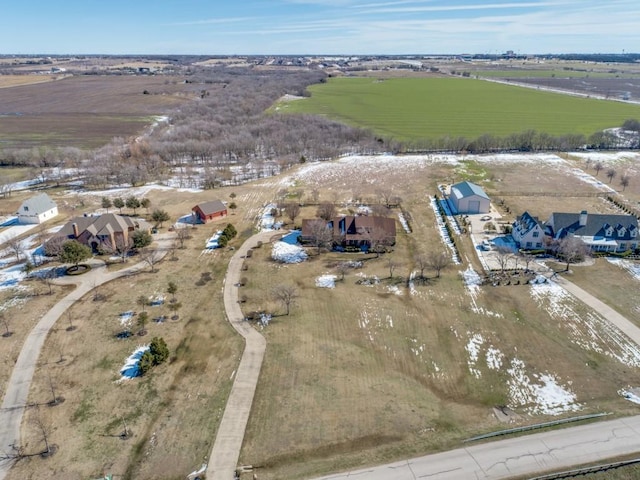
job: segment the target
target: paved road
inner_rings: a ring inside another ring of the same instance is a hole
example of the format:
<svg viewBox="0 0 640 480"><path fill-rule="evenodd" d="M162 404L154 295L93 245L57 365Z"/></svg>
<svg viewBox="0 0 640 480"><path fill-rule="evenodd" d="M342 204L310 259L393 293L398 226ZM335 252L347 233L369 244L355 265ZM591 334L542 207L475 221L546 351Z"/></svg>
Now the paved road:
<svg viewBox="0 0 640 480"><path fill-rule="evenodd" d="M342 479L363 480L414 480L418 479L461 480L475 479L491 480L504 479L545 472L554 469L567 469L574 465L600 461L616 456L630 454L640 451L640 416L635 416L546 432L481 444L375 467L319 477L315 480L338 480Z"/></svg>
<svg viewBox="0 0 640 480"><path fill-rule="evenodd" d="M62 299L45 314L26 338L9 380L0 410L0 454L11 452L10 445L14 444L20 445L20 429L23 415L27 402L31 383L40 355L40 351L49 332L56 322L70 306L96 287L117 278L133 274L148 267L145 262L140 262L120 271L108 272L103 262L92 261L92 271L80 276L64 277L55 282L62 284L74 284L78 287ZM166 248L173 235L162 234L155 237L158 243L157 254L158 260L166 254ZM11 461L0 461L0 480L3 480L11 467Z"/></svg>
<svg viewBox="0 0 640 480"><path fill-rule="evenodd" d="M266 348L266 341L244 318L238 300L238 284L241 277L241 268L247 251L261 241L267 244L274 236L274 232L262 232L247 239L231 258L225 278L224 291L224 303L227 317L232 326L245 340L245 347L225 409L209 459L206 475L206 479L219 480L232 480L237 466L241 448Z"/></svg>

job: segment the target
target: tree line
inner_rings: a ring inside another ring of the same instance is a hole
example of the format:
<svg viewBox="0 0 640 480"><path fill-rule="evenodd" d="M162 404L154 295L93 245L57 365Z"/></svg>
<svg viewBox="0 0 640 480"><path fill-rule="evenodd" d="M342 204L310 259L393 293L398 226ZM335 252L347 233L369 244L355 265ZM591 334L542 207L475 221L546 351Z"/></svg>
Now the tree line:
<svg viewBox="0 0 640 480"><path fill-rule="evenodd" d="M60 148L0 149L0 165L27 166L33 168L33 176L44 182L62 182L65 176L83 177L87 187L103 188L113 185L139 185L152 181L166 181L177 176L185 187L213 188L276 174L300 162L332 159L345 154L373 154L381 152L449 152L490 153L510 151L526 152L549 151L566 151L586 148L601 149L640 148L640 122L634 119L626 120L621 132L607 131L596 132L589 137L579 134L554 135L531 130L500 137L487 133L474 138L447 136L439 138L426 138L411 142L377 136L370 130L349 126L318 115L292 114L283 115L269 109L285 94L307 96L307 86L326 80L326 73L319 71L293 72L284 70L260 71L250 68L222 68L198 69L194 67L188 81L202 84L206 94L169 112L167 123L157 125L146 137L130 138L117 137L101 148L88 152L73 148Z"/></svg>

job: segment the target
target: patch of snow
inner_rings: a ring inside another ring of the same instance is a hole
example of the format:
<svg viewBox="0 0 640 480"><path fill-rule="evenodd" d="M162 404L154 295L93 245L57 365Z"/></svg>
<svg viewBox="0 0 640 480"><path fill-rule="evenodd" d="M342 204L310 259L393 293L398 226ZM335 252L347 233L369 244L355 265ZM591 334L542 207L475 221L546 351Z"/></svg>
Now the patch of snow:
<svg viewBox="0 0 640 480"><path fill-rule="evenodd" d="M640 264L623 259L617 258L613 258L607 257L607 261L625 270L631 274L634 278L636 280L640 281Z"/></svg>
<svg viewBox="0 0 640 480"><path fill-rule="evenodd" d="M26 274L23 270L25 265L23 262L19 264L15 265L0 270L0 290L15 288L19 288L19 283L26 278Z"/></svg>
<svg viewBox="0 0 640 480"><path fill-rule="evenodd" d="M291 245L281 241L278 241L273 244L272 251L272 259L279 262L289 264L300 263L306 260L309 257L302 247Z"/></svg>
<svg viewBox="0 0 640 480"><path fill-rule="evenodd" d="M640 347L630 339L618 328L596 312L590 311L583 313L584 306L574 297L559 285L553 282L531 284L531 295L541 308L547 311L550 317L563 329L569 333L569 339L575 344L586 350L594 351L615 359L621 363L630 367L640 367Z"/></svg>
<svg viewBox="0 0 640 480"><path fill-rule="evenodd" d="M639 404L640 404L640 396L636 393L629 387L625 388L627 389L622 389L617 392L620 395L624 398L634 403Z"/></svg>
<svg viewBox="0 0 640 480"><path fill-rule="evenodd" d="M140 375L139 363L141 358L144 353L150 349L149 345L143 345L136 348L132 354L125 360L124 366L120 369L120 373L121 377L120 381L131 379L136 377Z"/></svg>
<svg viewBox="0 0 640 480"><path fill-rule="evenodd" d="M122 327L126 328L130 327L134 315L134 311L128 311L120 314L119 317L120 323Z"/></svg>
<svg viewBox="0 0 640 480"><path fill-rule="evenodd" d="M480 350L484 342L484 340L481 334L476 333L470 336L465 348L468 354L468 359L467 361L469 369L471 373L475 378L481 378L481 373L476 367L477 361L479 356Z"/></svg>
<svg viewBox="0 0 640 480"><path fill-rule="evenodd" d="M479 274L469 265L467 269L462 274L464 281L465 285L472 295L475 297L479 291L480 287L482 284L482 280Z"/></svg>
<svg viewBox="0 0 640 480"><path fill-rule="evenodd" d="M315 282L315 286L322 288L335 288L335 281L338 276L330 274L327 274L316 277Z"/></svg>
<svg viewBox="0 0 640 480"><path fill-rule="evenodd" d="M263 208L261 216L258 223L258 229L262 231L266 231L277 230L282 227L282 222L276 222L275 218L272 214L271 211L278 208L275 204L268 204Z"/></svg>
<svg viewBox="0 0 640 480"><path fill-rule="evenodd" d="M517 357L511 361L510 368L506 370L510 377L508 381L510 403L510 407L524 407L530 414L557 415L567 412L574 412L582 409L582 405L576 402L576 395L566 387L561 386L557 377L552 374L533 374L534 381L527 375L525 363Z"/></svg>
<svg viewBox="0 0 640 480"><path fill-rule="evenodd" d="M504 354L498 349L492 345L487 349L486 356L486 360L488 368L492 370L499 370L502 366L504 358Z"/></svg>
<svg viewBox="0 0 640 480"><path fill-rule="evenodd" d="M400 288L396 285L390 285L392 286L388 286L387 289L389 292L394 294L398 296L402 296L403 294Z"/></svg>
<svg viewBox="0 0 640 480"><path fill-rule="evenodd" d="M434 197L430 197L430 204L435 215L438 230L440 234L442 240L444 244L448 247L452 254L452 259L454 264L460 264L461 262L454 244L450 237L445 225L445 221L442 217L437 205L437 199Z"/></svg>
<svg viewBox="0 0 640 480"><path fill-rule="evenodd" d="M418 293L417 289L415 287L415 278L417 274L417 272L416 271L412 271L410 275L408 284L409 286L410 295L417 295Z"/></svg>
<svg viewBox="0 0 640 480"><path fill-rule="evenodd" d="M398 212L398 217L401 224L403 228L406 233L411 233L411 230L407 221L402 212Z"/></svg>

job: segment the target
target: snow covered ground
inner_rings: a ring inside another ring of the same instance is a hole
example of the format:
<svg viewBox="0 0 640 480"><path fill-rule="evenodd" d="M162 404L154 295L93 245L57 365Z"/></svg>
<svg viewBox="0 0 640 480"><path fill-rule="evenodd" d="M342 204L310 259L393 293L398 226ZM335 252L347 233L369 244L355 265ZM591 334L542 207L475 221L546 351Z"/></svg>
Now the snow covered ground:
<svg viewBox="0 0 640 480"><path fill-rule="evenodd" d="M328 288L332 289L335 288L336 275L329 274L326 274L316 277L315 282L316 287L324 288Z"/></svg>
<svg viewBox="0 0 640 480"><path fill-rule="evenodd" d="M272 252L272 259L279 262L290 264L300 263L306 260L309 257L302 247L285 243L287 242L278 241L273 243Z"/></svg>
<svg viewBox="0 0 640 480"><path fill-rule="evenodd" d="M547 281L543 283L535 283L530 285L530 292L535 301L566 331L569 336L570 341L584 349L596 352L615 359L621 363L630 367L640 367L640 347L632 341L614 325L596 312L590 311L584 312L584 305L560 286L552 281Z"/></svg>
<svg viewBox="0 0 640 480"><path fill-rule="evenodd" d="M150 349L149 345L143 345L138 347L137 347L131 355L125 359L125 362L123 366L120 370L121 377L118 381L122 381L134 378L140 375L139 363L141 358L144 353Z"/></svg>

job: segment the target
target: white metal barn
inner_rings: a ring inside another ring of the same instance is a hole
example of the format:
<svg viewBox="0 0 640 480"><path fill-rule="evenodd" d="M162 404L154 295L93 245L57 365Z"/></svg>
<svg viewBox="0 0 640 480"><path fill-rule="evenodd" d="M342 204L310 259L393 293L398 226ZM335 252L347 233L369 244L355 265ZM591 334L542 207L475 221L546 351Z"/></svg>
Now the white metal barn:
<svg viewBox="0 0 640 480"><path fill-rule="evenodd" d="M488 213L490 210L490 199L480 186L466 181L452 185L450 191L449 198L449 202L454 212L458 214L467 214Z"/></svg>
<svg viewBox="0 0 640 480"><path fill-rule="evenodd" d="M58 215L58 209L56 204L46 193L42 193L23 202L17 214L19 224L40 224Z"/></svg>

